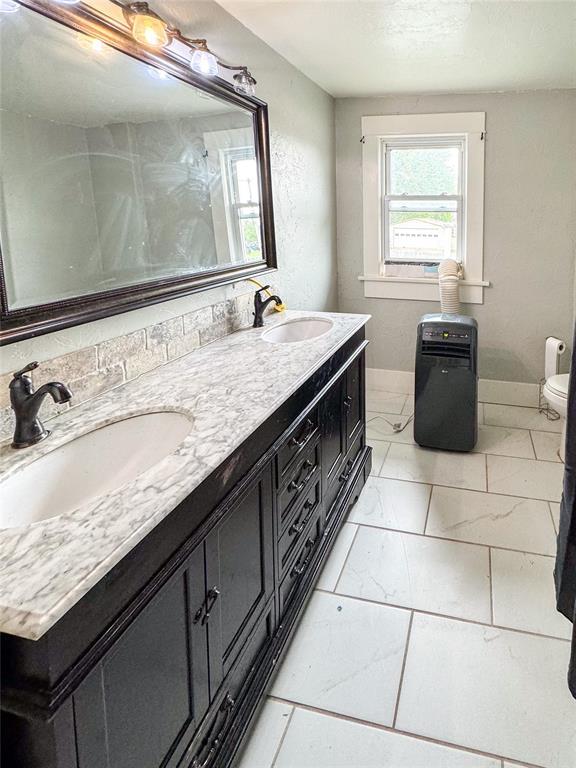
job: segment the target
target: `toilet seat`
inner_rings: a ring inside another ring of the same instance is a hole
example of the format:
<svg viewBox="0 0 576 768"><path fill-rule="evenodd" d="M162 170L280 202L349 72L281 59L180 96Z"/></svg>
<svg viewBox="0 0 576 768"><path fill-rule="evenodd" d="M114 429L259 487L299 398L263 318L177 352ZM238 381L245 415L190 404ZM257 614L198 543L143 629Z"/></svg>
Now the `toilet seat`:
<svg viewBox="0 0 576 768"><path fill-rule="evenodd" d="M548 378L544 386L543 395L549 403L561 416L565 416L567 412L567 402L568 394L569 374L557 374Z"/></svg>

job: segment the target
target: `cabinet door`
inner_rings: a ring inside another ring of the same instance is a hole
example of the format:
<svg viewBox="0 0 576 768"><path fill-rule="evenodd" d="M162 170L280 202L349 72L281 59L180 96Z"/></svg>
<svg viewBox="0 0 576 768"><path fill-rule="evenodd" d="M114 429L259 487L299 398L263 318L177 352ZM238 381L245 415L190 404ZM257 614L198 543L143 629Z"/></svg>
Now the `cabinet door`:
<svg viewBox="0 0 576 768"><path fill-rule="evenodd" d="M78 763L79 768L100 768L104 766L128 768L159 768L191 738L208 706L208 663L206 626L192 620L205 595L203 544L200 545L141 612L79 688L74 696Z"/></svg>
<svg viewBox="0 0 576 768"><path fill-rule="evenodd" d="M362 430L364 421L364 404L365 400L364 387L364 356L362 352L351 364L346 373L346 395L344 401L344 405L346 416L346 450L349 450L360 431Z"/></svg>
<svg viewBox="0 0 576 768"><path fill-rule="evenodd" d="M270 463L265 469L232 504L230 509L206 539L206 567L210 614L207 624L208 628L210 665L210 693L213 698L262 614L274 591L273 568L273 516L272 466Z"/></svg>
<svg viewBox="0 0 576 768"><path fill-rule="evenodd" d="M320 406L322 445L322 473L324 489L328 488L333 482L338 473L346 451L346 432L343 408L346 395L346 375L342 375L323 398Z"/></svg>

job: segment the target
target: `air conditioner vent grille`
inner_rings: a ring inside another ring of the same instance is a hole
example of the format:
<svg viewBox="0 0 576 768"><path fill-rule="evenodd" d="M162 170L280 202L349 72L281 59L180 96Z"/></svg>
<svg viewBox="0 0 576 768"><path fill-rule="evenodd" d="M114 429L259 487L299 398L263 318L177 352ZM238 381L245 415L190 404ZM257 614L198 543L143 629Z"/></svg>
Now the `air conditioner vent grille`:
<svg viewBox="0 0 576 768"><path fill-rule="evenodd" d="M463 343L446 343L439 341L432 341L422 340L421 351L422 355L448 358L471 359L471 345Z"/></svg>

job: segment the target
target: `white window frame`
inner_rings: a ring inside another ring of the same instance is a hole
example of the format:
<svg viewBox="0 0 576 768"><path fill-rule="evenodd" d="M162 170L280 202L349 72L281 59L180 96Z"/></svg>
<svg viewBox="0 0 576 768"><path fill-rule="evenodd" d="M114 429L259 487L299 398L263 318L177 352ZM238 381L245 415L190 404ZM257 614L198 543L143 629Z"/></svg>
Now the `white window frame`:
<svg viewBox="0 0 576 768"><path fill-rule="evenodd" d="M461 259L464 267L464 279L461 285L461 298L464 303L483 303L483 290L490 284L484 280L483 263L484 156L485 134L485 113L480 112L465 113L371 116L362 116L362 130L364 273L358 278L364 283L364 296L371 298L386 298L420 300L438 300L438 277L398 277L385 275L385 256L383 218L386 208L384 179L385 163L382 154L388 142L412 139L460 139L463 143L462 194L463 224L459 240L462 245Z"/></svg>

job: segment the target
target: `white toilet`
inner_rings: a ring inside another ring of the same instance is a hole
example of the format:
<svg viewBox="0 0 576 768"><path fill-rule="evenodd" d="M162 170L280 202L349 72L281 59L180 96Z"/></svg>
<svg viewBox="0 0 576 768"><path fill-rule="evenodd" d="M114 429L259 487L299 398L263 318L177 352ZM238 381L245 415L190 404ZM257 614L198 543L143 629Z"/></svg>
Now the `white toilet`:
<svg viewBox="0 0 576 768"><path fill-rule="evenodd" d="M551 376L547 379L543 388L543 396L551 407L559 414L563 424L562 434L559 454L562 461L564 461L566 430L566 422L568 395L569 374L557 374Z"/></svg>

